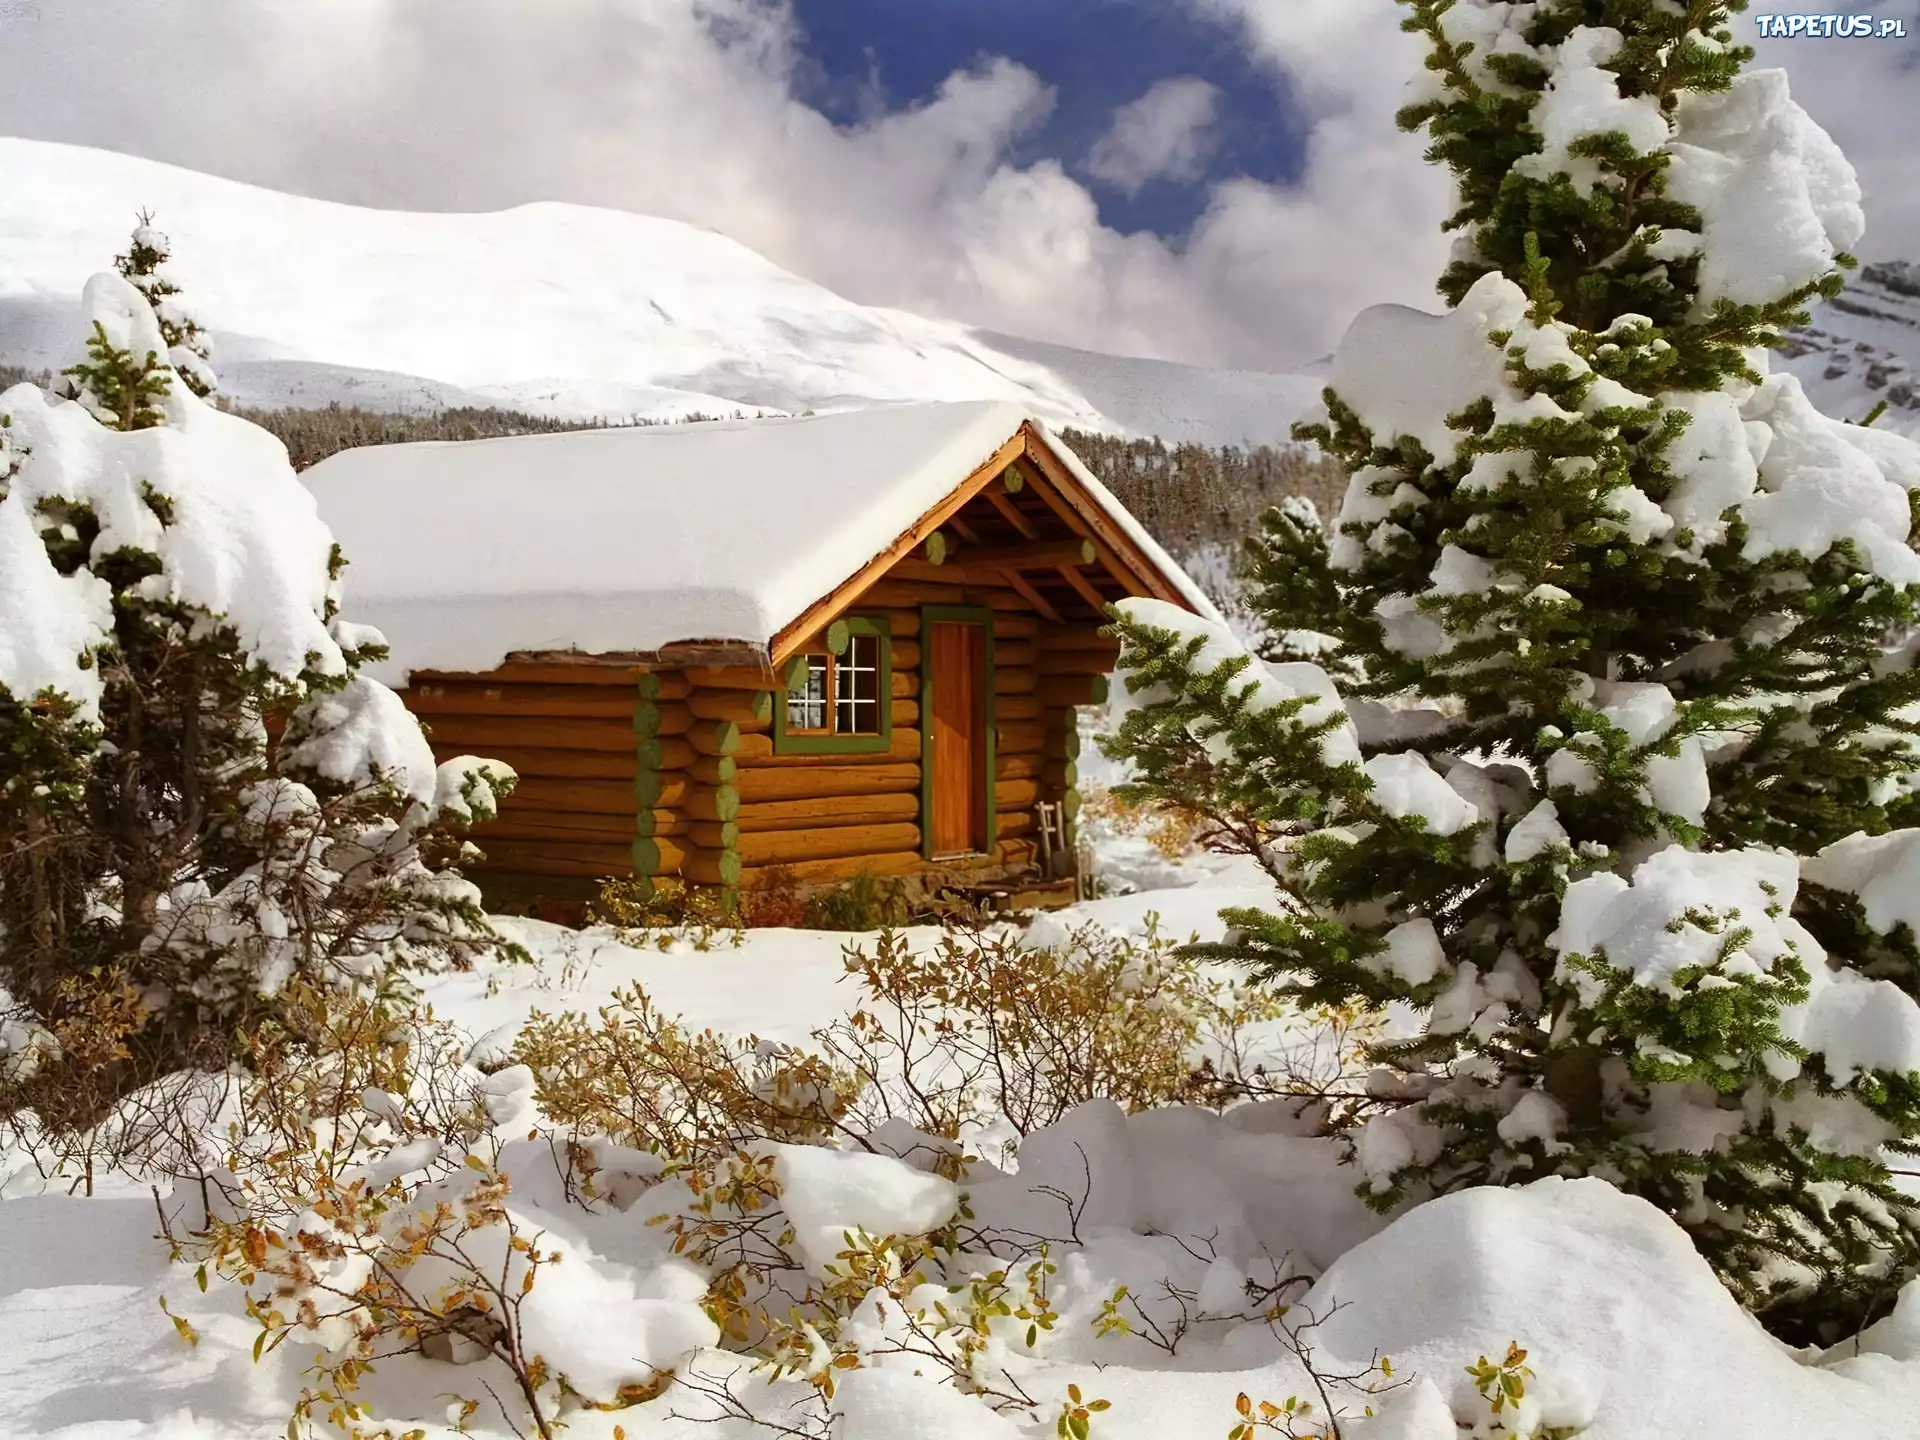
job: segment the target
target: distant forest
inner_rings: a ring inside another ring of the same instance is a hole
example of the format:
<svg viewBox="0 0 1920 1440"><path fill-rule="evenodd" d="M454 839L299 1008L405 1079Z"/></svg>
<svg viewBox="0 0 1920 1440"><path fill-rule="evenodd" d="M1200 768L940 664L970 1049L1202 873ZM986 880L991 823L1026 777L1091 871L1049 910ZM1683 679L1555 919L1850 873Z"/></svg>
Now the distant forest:
<svg viewBox="0 0 1920 1440"><path fill-rule="evenodd" d="M1345 483L1339 468L1308 448L1291 446L1209 446L1187 443L1170 446L1157 439L1121 439L1068 428L1061 436L1168 551L1184 559L1214 547L1232 547L1256 529L1260 513L1287 495L1306 495L1326 518L1335 512ZM228 404L225 408L270 431L285 443L297 471L344 449L388 443L465 440L605 427L605 420L565 421L500 408L457 408L429 414L385 412L335 404L320 408L267 409ZM46 384L48 374L0 364L0 389L23 381ZM714 417L690 416L684 424Z"/></svg>

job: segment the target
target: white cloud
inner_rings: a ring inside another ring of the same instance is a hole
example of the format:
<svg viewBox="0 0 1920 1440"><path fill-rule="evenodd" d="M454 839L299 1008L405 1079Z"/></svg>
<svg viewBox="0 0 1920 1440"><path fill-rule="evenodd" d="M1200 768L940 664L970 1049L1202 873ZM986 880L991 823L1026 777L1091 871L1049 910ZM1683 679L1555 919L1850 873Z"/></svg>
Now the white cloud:
<svg viewBox="0 0 1920 1440"><path fill-rule="evenodd" d="M1216 117L1220 92L1216 86L1196 76L1179 76L1160 80L1141 96L1115 110L1110 127L1093 148L1088 159L1089 173L1131 196L1152 180L1194 181L1202 175L1216 139L1209 133Z"/></svg>
<svg viewBox="0 0 1920 1440"><path fill-rule="evenodd" d="M1195 9L1239 26L1310 125L1304 168L1294 184L1218 183L1191 234L1174 243L1101 225L1096 198L1056 163L1016 164L1013 147L1045 119L1054 96L1042 77L1003 59L955 73L927 102L838 127L795 97L800 45L785 0L544 0L535 22L521 0L89 0L0 9L0 131L124 150L285 190L393 208L481 210L548 198L620 207L705 224L848 296L1085 347L1252 368L1286 368L1326 353L1358 307L1381 299L1427 304L1447 246L1437 227L1448 203L1445 179L1420 163L1421 141L1395 131L1391 114L1419 57L1390 0L1184 0ZM1796 93L1860 158L1873 207L1867 253L1920 253L1920 184L1900 137L1912 128L1914 83L1891 42L1775 42L1795 75Z"/></svg>

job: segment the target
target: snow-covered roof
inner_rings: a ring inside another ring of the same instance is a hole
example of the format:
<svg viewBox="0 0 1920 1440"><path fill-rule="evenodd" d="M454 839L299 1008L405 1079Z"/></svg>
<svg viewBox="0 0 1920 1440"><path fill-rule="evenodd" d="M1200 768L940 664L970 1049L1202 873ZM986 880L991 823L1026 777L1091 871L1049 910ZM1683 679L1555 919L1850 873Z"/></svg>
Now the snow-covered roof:
<svg viewBox="0 0 1920 1440"><path fill-rule="evenodd" d="M1196 609L1213 614L1207 598L1082 464L1017 403L968 402L889 406L811 417L733 421L361 448L335 455L303 475L347 558L345 613L384 631L393 649L382 678L402 679L411 670L485 671L520 651L647 652L694 640L767 645L790 622L881 553L1030 422L1107 515Z"/></svg>

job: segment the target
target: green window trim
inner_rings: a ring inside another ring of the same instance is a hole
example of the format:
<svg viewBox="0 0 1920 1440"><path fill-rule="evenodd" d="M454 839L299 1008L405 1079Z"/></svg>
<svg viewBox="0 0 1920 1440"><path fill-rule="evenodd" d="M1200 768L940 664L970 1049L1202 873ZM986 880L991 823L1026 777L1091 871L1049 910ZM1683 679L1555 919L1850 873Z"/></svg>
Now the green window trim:
<svg viewBox="0 0 1920 1440"><path fill-rule="evenodd" d="M783 755L839 755L885 753L892 745L892 694L891 623L885 618L847 617L835 621L832 630L844 626L848 637L862 635L878 637L878 708L879 728L877 734L843 735L787 732L788 695L775 694L771 730L774 752ZM826 702L831 715L835 699L829 695Z"/></svg>
<svg viewBox="0 0 1920 1440"><path fill-rule="evenodd" d="M934 861L932 814L933 803L932 650L933 625L939 622L979 623L984 629L981 683L984 687L984 807L987 848L979 853L997 858L997 743L995 683L996 649L993 610L984 607L922 606L920 633L921 655L920 726L922 735L920 804L921 852L924 860Z"/></svg>

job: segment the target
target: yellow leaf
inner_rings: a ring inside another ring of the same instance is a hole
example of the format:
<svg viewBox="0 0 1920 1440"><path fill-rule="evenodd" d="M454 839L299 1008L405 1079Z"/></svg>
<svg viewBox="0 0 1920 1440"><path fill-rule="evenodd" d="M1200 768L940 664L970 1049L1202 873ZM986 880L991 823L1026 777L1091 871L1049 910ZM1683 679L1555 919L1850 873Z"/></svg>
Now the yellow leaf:
<svg viewBox="0 0 1920 1440"><path fill-rule="evenodd" d="M196 1329L183 1317L173 1314L168 1306L166 1299L163 1295L158 1302L163 1313L167 1315L177 1332L190 1346L197 1347L199 1339Z"/></svg>

